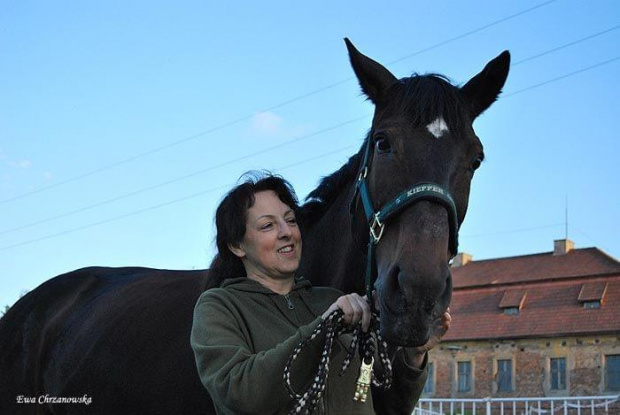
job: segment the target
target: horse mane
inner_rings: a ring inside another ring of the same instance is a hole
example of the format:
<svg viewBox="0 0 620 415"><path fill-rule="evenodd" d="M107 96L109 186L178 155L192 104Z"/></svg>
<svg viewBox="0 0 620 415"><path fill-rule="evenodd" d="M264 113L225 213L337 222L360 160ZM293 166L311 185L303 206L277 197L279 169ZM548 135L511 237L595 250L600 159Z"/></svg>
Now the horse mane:
<svg viewBox="0 0 620 415"><path fill-rule="evenodd" d="M397 110L405 113L415 127L433 122L437 117L442 116L453 131L458 131L465 124L467 107L459 92L458 88L451 84L449 78L438 74L414 74L410 77L401 79L388 93L394 96L393 104ZM306 228L312 226L329 208L347 185L356 179L357 174L366 142L370 137L367 135L361 148L356 154L350 157L346 164L330 175L323 177L316 189L309 193L300 209L302 221Z"/></svg>
<svg viewBox="0 0 620 415"><path fill-rule="evenodd" d="M355 179L358 171L367 137L361 148L357 153L350 157L346 163L331 175L325 176L321 179L316 189L309 193L300 209L303 224L307 227L315 223L327 210L334 202L337 197L341 194L343 189Z"/></svg>

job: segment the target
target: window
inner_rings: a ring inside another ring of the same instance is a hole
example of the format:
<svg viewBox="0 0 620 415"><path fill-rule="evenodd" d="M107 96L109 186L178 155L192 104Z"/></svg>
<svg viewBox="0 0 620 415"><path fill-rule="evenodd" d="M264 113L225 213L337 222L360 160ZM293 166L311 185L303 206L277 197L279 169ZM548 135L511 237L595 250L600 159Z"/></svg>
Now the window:
<svg viewBox="0 0 620 415"><path fill-rule="evenodd" d="M506 360L498 360L497 363L498 370L497 375L497 380L498 392L503 392L512 391L513 387L512 386L513 375L512 374L512 362L511 358Z"/></svg>
<svg viewBox="0 0 620 415"><path fill-rule="evenodd" d="M620 355L605 355L605 365L606 390L620 390Z"/></svg>
<svg viewBox="0 0 620 415"><path fill-rule="evenodd" d="M423 393L428 394L432 394L434 391L434 364L430 361L427 366L428 376L423 391Z"/></svg>
<svg viewBox="0 0 620 415"><path fill-rule="evenodd" d="M550 358L550 378L551 390L563 390L567 389L566 384L566 358Z"/></svg>
<svg viewBox="0 0 620 415"><path fill-rule="evenodd" d="M471 391L471 379L472 375L471 370L471 362L467 361L468 362L458 362L458 392L467 392Z"/></svg>
<svg viewBox="0 0 620 415"><path fill-rule="evenodd" d="M504 308L504 314L509 315L518 315L519 313L519 308L517 307L508 307Z"/></svg>
<svg viewBox="0 0 620 415"><path fill-rule="evenodd" d="M601 305L601 304L600 300L593 300L591 301L587 301L583 302L583 308L586 309L599 309Z"/></svg>

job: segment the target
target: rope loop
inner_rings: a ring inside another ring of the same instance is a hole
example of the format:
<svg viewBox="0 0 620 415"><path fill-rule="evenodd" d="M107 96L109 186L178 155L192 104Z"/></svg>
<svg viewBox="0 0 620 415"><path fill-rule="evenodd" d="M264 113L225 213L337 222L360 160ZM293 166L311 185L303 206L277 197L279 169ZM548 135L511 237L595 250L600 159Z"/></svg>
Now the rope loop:
<svg viewBox="0 0 620 415"><path fill-rule="evenodd" d="M363 332L361 322L352 327L344 323L344 313L340 310L336 310L320 323L310 336L302 341L294 350L288 360L284 372L284 380L288 393L296 402L289 414L311 414L324 392L329 372L329 363L334 340L343 333L352 332L352 341L339 373L341 377L349 367L354 355L358 351L361 359L367 363L371 363L377 349L379 357L379 364L383 369L376 372L372 379L372 385L386 390L391 386L392 378L392 367L387 351L387 344L380 335L378 315L373 311L368 332ZM296 393L291 384L291 372L293 363L304 348L322 333L326 334L322 350L321 358L312 383L308 390L302 394Z"/></svg>

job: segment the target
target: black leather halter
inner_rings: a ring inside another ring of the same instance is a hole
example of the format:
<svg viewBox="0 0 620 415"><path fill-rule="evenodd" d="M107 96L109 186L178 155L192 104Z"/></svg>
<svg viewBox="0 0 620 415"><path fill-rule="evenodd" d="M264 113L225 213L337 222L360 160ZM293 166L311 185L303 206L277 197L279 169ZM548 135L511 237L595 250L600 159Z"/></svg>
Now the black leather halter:
<svg viewBox="0 0 620 415"><path fill-rule="evenodd" d="M383 234L386 222L414 203L425 200L440 204L446 208L448 215L450 234L449 247L452 257L456 256L458 249L458 223L455 203L449 191L437 184L429 182L418 183L409 189L400 193L396 198L389 202L378 211L374 210L368 187L367 178L371 152L374 145L373 134L369 134L354 194L350 203L350 211L353 218L357 198L361 199L369 229L369 237L365 284L367 296L372 308L374 303L372 297L372 285L376 279L375 272L376 268L374 259L375 247L379 242Z"/></svg>

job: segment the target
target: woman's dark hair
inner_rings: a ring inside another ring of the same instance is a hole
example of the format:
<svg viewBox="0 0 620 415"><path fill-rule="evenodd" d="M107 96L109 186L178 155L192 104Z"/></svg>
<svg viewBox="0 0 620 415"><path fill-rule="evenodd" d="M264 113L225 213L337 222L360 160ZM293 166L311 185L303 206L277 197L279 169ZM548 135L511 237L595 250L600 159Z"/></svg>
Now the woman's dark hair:
<svg viewBox="0 0 620 415"><path fill-rule="evenodd" d="M216 211L215 221L216 225L216 243L218 252L211 263L205 289L217 287L227 278L246 276L246 272L241 260L230 251L229 245L238 246L245 235L248 210L255 204L255 193L262 191L274 191L281 201L297 213L299 206L297 197L290 183L281 177L267 172L251 172L243 175L244 182L228 192L219 205Z"/></svg>

